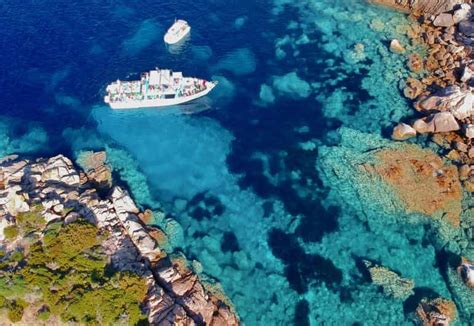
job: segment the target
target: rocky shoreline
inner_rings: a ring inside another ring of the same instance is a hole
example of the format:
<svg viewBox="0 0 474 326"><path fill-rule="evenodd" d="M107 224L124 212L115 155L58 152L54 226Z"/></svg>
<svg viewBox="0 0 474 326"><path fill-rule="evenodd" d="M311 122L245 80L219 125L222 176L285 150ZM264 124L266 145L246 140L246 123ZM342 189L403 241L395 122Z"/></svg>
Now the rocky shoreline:
<svg viewBox="0 0 474 326"><path fill-rule="evenodd" d="M460 178L467 192L474 193L474 97L473 92L474 62L472 58L474 51L474 14L471 4L456 0L448 1L416 1L412 2L381 0L372 2L406 10L412 16L413 22L408 28L407 35L411 41L410 45L400 44L399 40L392 40L390 47L393 52L407 55L407 64L412 73L411 77L404 81L404 94L412 103L420 118L400 123L394 128L392 138L396 140L405 140L420 135L428 135L433 142L442 147L446 158L458 167ZM409 53L405 50L406 45L418 49Z"/></svg>
<svg viewBox="0 0 474 326"><path fill-rule="evenodd" d="M113 268L120 271L130 271L145 279L149 290L142 308L151 325L239 325L239 320L230 303L218 285L203 281L190 267L184 255L177 253L166 253L159 244L166 240L166 235L160 229L148 226L140 219L150 213L141 213L127 192L112 184L110 171L104 163L106 158L103 153L86 153L85 162L90 168L83 172L76 168L70 160L61 155L47 159L40 159L33 161L21 159L16 156L6 157L0 160L0 246L7 250L16 250L21 244L21 240L12 242L5 239L4 231L7 227L15 225L18 214L29 212L39 207L40 213L47 224L56 223L69 224L83 217L98 227L100 231L108 235L102 242L102 246ZM95 188L99 185L102 193L108 188L106 196L101 196Z"/></svg>
<svg viewBox="0 0 474 326"><path fill-rule="evenodd" d="M456 192L458 199L462 198L462 190L469 198L474 191L474 12L474 6L471 1L453 0L416 0L412 1L394 0L369 0L369 2L404 11L412 17L413 23L407 28L407 35L412 44L403 44L398 40L392 39L389 46L392 52L407 56L407 64L413 76L402 82L404 96L412 102L418 117L410 121L400 122L393 130L392 139L402 141L421 135L427 135L430 141L436 144L444 160L451 163L450 174L439 171L438 176L451 178L451 185L441 184L438 179L437 185L446 189L440 194L443 201ZM464 314L472 318L474 264L461 256L461 260L456 271L448 266L447 280L457 304ZM430 301L422 301L416 312L424 325L449 325L456 317L456 306L443 298ZM466 250L473 245L471 219L472 207L468 204L463 206L465 218L464 237L469 242ZM392 168L383 172L388 179L398 180L403 170ZM415 193L410 194L404 191L408 188L404 184L403 189L398 189L400 194L405 195L405 201L417 198ZM429 168L420 166L408 169L417 173L427 172ZM450 219L445 213L443 219L450 220L453 227L459 227L461 221ZM426 162L437 160L439 164L443 164L441 158L431 159ZM423 201L416 199L415 205L420 205ZM416 184L425 181L430 176L426 176ZM458 205L457 213L458 217L462 206ZM390 158L391 165L398 164ZM428 217L434 213L424 212ZM431 197L434 204L438 201ZM409 46L412 51L406 51ZM425 198L428 203L431 198ZM434 197L434 193L427 194Z"/></svg>

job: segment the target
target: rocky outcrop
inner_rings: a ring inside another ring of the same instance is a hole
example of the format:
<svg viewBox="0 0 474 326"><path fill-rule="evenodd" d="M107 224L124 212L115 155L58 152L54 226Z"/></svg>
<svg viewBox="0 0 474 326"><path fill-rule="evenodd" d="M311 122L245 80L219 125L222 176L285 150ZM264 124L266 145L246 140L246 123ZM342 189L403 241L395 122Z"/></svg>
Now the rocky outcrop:
<svg viewBox="0 0 474 326"><path fill-rule="evenodd" d="M424 150L414 145L408 145L398 149L386 149L375 152L376 163L372 164L364 164L364 168L370 173L374 173L394 189L404 204L407 210L424 214L428 216L435 216L442 212L443 218L457 228L460 224L462 190L456 166L445 165L441 158L429 150Z"/></svg>
<svg viewBox="0 0 474 326"><path fill-rule="evenodd" d="M456 238L461 226L463 192L457 167L446 162L431 150L423 149L417 145L388 141L370 134L366 134L342 127L339 131L340 145L332 147L320 146L318 158L322 181L337 193L337 197L344 198L344 204L352 205L362 219L366 220L372 230L383 230L385 224L399 224L410 221L428 222L435 227L441 239L440 246Z"/></svg>
<svg viewBox="0 0 474 326"><path fill-rule="evenodd" d="M463 281L469 288L474 289L474 263L471 262L464 258L463 257L461 264L458 268L458 272L460 276Z"/></svg>
<svg viewBox="0 0 474 326"><path fill-rule="evenodd" d="M47 221L61 221L69 223L81 216L95 224L108 235L102 245L115 269L122 271L133 271L147 280L148 293L145 303L145 310L151 325L238 325L239 321L225 296L213 287L207 287L187 265L187 260L181 255L169 255L161 248L149 228L138 218L139 210L127 192L119 187L114 187L107 198L101 199L89 181L80 178L81 172L76 170L71 161L60 155L49 159L41 159L34 161L21 160L15 157L0 161L0 172L3 186L0 190L0 232L5 225L13 224L19 207L24 210L30 206L35 206ZM95 170L104 164L103 156L92 155L93 159L91 169ZM16 209L12 210L12 204Z"/></svg>
<svg viewBox="0 0 474 326"><path fill-rule="evenodd" d="M80 153L77 159L77 162L83 170L84 170L89 181L93 183L95 187L104 190L110 189L112 185L112 176L111 169L106 163L107 156L105 151L98 152L86 151Z"/></svg>
<svg viewBox="0 0 474 326"><path fill-rule="evenodd" d="M376 4L382 5L407 12L433 14L437 14L452 10L457 4L460 4L467 1L459 0L369 0L369 2Z"/></svg>
<svg viewBox="0 0 474 326"><path fill-rule="evenodd" d="M417 314L424 326L448 326L455 320L457 316L457 312L455 304L453 302L440 298L433 300L423 300L419 305L416 311Z"/></svg>

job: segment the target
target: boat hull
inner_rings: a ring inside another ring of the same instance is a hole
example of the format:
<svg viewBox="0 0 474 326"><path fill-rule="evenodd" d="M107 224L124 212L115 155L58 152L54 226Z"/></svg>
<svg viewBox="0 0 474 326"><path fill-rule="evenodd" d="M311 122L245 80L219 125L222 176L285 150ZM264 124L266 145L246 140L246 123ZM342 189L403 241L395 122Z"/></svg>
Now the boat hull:
<svg viewBox="0 0 474 326"><path fill-rule="evenodd" d="M158 99L137 101L117 102L113 102L111 103L106 101L107 104L113 109L121 110L143 108L149 108L166 107L171 106L178 105L190 102L207 95L215 86L215 84L211 84L203 91L189 96L176 98L172 99Z"/></svg>
<svg viewBox="0 0 474 326"><path fill-rule="evenodd" d="M186 27L184 31L183 31L178 35L173 34L169 33L166 33L164 37L164 42L168 44L169 45L173 45L178 43L184 39L190 33L191 29L189 26L187 27Z"/></svg>

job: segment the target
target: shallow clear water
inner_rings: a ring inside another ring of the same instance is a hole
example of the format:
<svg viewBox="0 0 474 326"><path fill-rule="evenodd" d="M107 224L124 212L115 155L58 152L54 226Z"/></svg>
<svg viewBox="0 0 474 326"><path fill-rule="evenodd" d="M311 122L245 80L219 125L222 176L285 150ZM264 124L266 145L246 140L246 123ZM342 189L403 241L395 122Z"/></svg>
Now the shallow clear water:
<svg viewBox="0 0 474 326"><path fill-rule="evenodd" d="M435 249L424 241L424 227L387 226L380 232L372 231L334 192L328 196L331 186L319 173L318 148L323 144L337 144L336 129L343 126L384 136L393 124L410 115L410 108L398 91L398 81L407 74L402 57L389 53L387 45L391 38L404 39L405 16L368 5L363 0L302 0L295 3L285 0L251 1L114 1L6 1L0 2L0 84L1 94L0 155L14 152L34 155L67 154L75 156L82 149L107 149L110 161L116 172L142 206L166 211L168 217L159 216L155 222L169 233L171 246L202 263L202 272L217 279L233 302L242 321L247 325L388 324L410 324L409 304L389 298L368 282L357 266L361 256L378 261L415 280L417 286L449 297L448 289L436 267ZM132 77L155 66L171 68L192 75L220 80L219 86L209 97L176 109L161 111L152 109L115 112L105 107L101 101L106 83L119 78ZM176 17L187 19L193 29L189 40L180 47L167 48L162 41L164 31Z"/></svg>

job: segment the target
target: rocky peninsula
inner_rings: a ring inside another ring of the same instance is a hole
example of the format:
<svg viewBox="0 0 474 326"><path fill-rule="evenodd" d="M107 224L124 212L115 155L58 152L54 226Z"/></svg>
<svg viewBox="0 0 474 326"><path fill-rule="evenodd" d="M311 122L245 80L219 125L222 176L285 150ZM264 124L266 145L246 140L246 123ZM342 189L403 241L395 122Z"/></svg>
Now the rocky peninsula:
<svg viewBox="0 0 474 326"><path fill-rule="evenodd" d="M86 153L79 162L84 166L88 166L85 171L80 170L67 158L61 155L47 159L27 160L11 155L0 160L0 261L2 265L0 287L0 303L9 315L1 320L49 325L70 322L93 324L135 324L145 320L153 325L239 325L239 320L226 296L222 292L218 284L203 280L192 270L191 265L181 253L164 252L163 245L168 237L159 228L148 226L140 219L150 214L141 212L127 192L120 187L113 185L110 171L105 163L104 153ZM114 294L113 297L100 301L102 297Z"/></svg>

